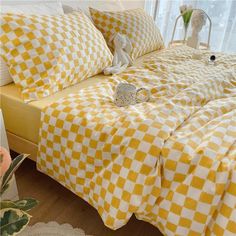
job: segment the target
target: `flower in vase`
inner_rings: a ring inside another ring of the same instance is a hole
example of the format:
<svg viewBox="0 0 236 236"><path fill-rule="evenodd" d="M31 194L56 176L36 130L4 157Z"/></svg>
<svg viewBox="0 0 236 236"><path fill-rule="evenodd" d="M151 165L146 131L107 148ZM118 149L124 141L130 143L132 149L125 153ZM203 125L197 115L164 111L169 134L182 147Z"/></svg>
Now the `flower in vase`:
<svg viewBox="0 0 236 236"><path fill-rule="evenodd" d="M188 5L184 5L180 6L180 12L182 16L185 28L186 29L187 29L190 21L193 10L191 5L187 6Z"/></svg>

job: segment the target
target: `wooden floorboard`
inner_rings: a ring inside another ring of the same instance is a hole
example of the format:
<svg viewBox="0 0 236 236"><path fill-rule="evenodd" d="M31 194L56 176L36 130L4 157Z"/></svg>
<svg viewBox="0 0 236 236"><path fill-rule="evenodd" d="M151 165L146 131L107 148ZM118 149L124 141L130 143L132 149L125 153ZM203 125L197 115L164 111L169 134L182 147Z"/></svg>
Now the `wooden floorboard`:
<svg viewBox="0 0 236 236"><path fill-rule="evenodd" d="M96 236L162 236L158 229L148 223L138 220L133 216L125 226L115 231L106 228L96 210L80 198L49 177L37 171L34 162L28 159L27 158L17 171L16 176L17 183L20 197L32 197L39 200L40 204L29 213L33 216L30 224L34 224L38 222L42 222L55 221L59 223L68 223L75 227L81 228L88 234Z"/></svg>

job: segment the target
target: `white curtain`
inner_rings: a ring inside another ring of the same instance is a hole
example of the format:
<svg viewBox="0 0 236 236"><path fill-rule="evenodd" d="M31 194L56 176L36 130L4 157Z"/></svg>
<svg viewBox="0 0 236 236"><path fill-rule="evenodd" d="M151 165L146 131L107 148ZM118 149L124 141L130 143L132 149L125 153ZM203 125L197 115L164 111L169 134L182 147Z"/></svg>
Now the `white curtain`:
<svg viewBox="0 0 236 236"><path fill-rule="evenodd" d="M192 5L193 8L199 8L204 10L210 17L212 21L212 29L210 45L211 50L216 51L221 51L235 53L236 51L236 0L146 0L145 5L146 11L154 17L156 23L160 29L167 46L170 41L176 18L180 14L179 7L184 4L188 5ZM181 23L177 25L177 30L175 39L182 39L183 33L183 24ZM201 33L201 37L203 42L207 41L208 25L206 25Z"/></svg>

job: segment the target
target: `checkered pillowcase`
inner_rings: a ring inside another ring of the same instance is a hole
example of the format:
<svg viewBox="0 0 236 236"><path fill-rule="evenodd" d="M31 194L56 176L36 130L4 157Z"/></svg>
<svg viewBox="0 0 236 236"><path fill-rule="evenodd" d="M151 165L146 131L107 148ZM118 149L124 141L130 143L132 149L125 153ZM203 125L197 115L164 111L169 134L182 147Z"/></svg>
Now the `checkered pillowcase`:
<svg viewBox="0 0 236 236"><path fill-rule="evenodd" d="M44 15L35 15L3 14L1 17L1 32L0 41L2 45L1 50L1 55L9 67L10 74L17 86L21 88L24 101L27 102L47 96L63 89L64 88L77 83L86 78L102 72L103 69L111 64L112 56L101 33L97 30L88 18L82 13L73 13L73 14L54 16Z"/></svg>
<svg viewBox="0 0 236 236"><path fill-rule="evenodd" d="M144 10L140 9L135 9L117 12L103 12L90 8L90 13L95 25L102 33L107 42L108 46L113 49L112 41L111 39L114 34L119 32L128 36L131 41L133 48L131 55L132 58L135 59L141 56L150 52L164 48L163 40L159 30L150 16L146 14Z"/></svg>

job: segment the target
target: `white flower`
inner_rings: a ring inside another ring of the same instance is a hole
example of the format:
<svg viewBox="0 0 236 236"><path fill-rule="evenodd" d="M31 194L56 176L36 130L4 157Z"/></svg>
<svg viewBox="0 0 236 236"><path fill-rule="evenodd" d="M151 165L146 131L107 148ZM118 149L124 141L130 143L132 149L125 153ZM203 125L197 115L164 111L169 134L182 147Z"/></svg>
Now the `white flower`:
<svg viewBox="0 0 236 236"><path fill-rule="evenodd" d="M180 11L182 15L187 9L187 5L182 5L181 7L180 5Z"/></svg>

